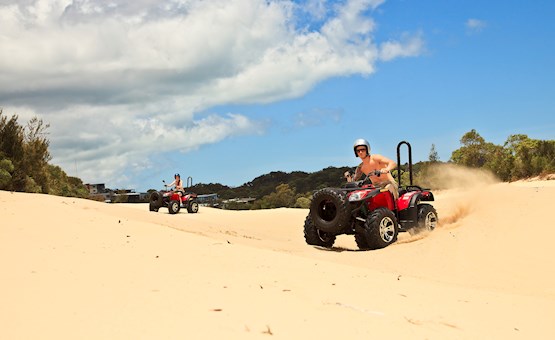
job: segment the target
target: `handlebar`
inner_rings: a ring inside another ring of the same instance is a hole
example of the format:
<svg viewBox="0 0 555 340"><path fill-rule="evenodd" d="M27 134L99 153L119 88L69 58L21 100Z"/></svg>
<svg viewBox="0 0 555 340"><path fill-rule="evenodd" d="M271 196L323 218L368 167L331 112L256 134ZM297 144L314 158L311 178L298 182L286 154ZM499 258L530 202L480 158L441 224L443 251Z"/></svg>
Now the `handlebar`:
<svg viewBox="0 0 555 340"><path fill-rule="evenodd" d="M374 170L370 172L366 175L366 176L362 182L362 183L366 183L367 182L372 183L371 179L369 178L373 175L379 177L381 176L381 171L379 170Z"/></svg>
<svg viewBox="0 0 555 340"><path fill-rule="evenodd" d="M370 176L373 176L380 177L382 174L381 170L374 170L372 171L365 175L367 176L361 181L363 182L370 181ZM346 172L343 177L347 179L349 182L352 175L350 172ZM389 171L385 172L388 173L389 173Z"/></svg>
<svg viewBox="0 0 555 340"><path fill-rule="evenodd" d="M375 171L371 171L367 176L376 175L374 176L380 177L382 173L381 174L381 170L373 170Z"/></svg>

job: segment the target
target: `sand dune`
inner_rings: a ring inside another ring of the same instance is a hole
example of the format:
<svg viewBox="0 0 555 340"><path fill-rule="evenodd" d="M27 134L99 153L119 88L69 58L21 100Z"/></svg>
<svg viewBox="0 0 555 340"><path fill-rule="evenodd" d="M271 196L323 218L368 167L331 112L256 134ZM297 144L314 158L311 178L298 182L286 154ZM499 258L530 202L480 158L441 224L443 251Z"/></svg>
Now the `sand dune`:
<svg viewBox="0 0 555 340"><path fill-rule="evenodd" d="M308 210L284 209L253 211L226 211L201 207L198 214L169 215L165 210L152 214L145 205L104 204L92 201L35 194L0 192L0 268L2 275L0 293L0 339L68 338L93 339L165 339L262 338L303 339L311 337L332 338L338 337L394 339L551 339L555 337L555 253L554 249L555 227L550 211L555 193L555 180L511 183L478 183L436 193L436 206L442 224L432 233L414 236L403 233L396 244L378 251L358 252L352 236L340 236L332 250L306 246L301 229Z"/></svg>

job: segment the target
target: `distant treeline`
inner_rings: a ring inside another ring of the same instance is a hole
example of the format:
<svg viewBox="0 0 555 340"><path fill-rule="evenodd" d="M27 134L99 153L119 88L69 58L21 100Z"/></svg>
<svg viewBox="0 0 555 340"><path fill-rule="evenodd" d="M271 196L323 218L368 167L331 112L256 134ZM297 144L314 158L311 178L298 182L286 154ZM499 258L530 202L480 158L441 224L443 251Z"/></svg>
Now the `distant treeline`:
<svg viewBox="0 0 555 340"><path fill-rule="evenodd" d="M0 109L0 190L6 190L22 192L41 193L63 196L88 197L88 191L79 178L68 176L60 167L49 164L51 157L48 150L49 142L46 131L50 125L44 123L41 119L33 118L24 127L18 123L18 115L13 115L9 120Z"/></svg>
<svg viewBox="0 0 555 340"><path fill-rule="evenodd" d="M482 168L490 171L503 181L510 181L555 173L555 140L540 140L532 139L525 135L521 134L511 135L502 146L487 142L474 129L464 134L460 141L462 146L452 153L451 160L453 163L474 168Z"/></svg>
<svg viewBox="0 0 555 340"><path fill-rule="evenodd" d="M46 130L50 127L40 119L33 118L24 126L20 125L16 114L9 119L0 111L0 190L53 194L63 196L88 197L89 193L80 178L68 176L60 167L49 164L51 157L48 150L49 144ZM452 152L450 159L446 163L440 160L432 143L428 161L413 164L413 179L416 184L431 185L428 180L428 170L435 165L447 163L487 170L503 181L509 181L555 173L555 140L537 140L521 134L509 136L504 145L497 145L485 141L474 129L462 135L460 148ZM219 183L197 184L188 189L199 194L208 194L217 193L221 200L236 198L255 198L254 203L228 203L225 208L244 209L252 209L286 207L308 207L313 191L321 188L341 186L345 181L343 175L346 171L353 171L352 167L329 167L313 173L298 171L288 173L276 171L258 177L249 182L234 188ZM408 184L409 177L407 164L400 164L402 184ZM394 159L396 155L384 155Z"/></svg>
<svg viewBox="0 0 555 340"><path fill-rule="evenodd" d="M531 139L524 135L511 135L502 146L487 142L473 129L463 135L460 141L462 147L452 152L449 162L442 162L439 158L434 144L431 148L428 161L420 162L413 165L413 182L433 189L434 182L430 180L430 168L445 164L454 164L472 168L487 170L503 181L510 181L555 173L555 140L541 140ZM288 207L308 207L312 191L325 187L337 187L345 183L343 176L344 172L353 169L349 167L329 167L313 173L297 172L286 173L278 171L263 175L239 187L233 188L217 183L195 185L191 190L199 194L217 193L222 200L239 197L251 197L256 199L253 204L235 203L227 204L225 208L238 209L250 209ZM400 164L401 180L402 185L407 185L410 180L408 169L408 164ZM384 155L394 159L396 155ZM397 179L397 170L392 173Z"/></svg>
<svg viewBox="0 0 555 340"><path fill-rule="evenodd" d="M328 167L328 168L312 173L297 171L289 173L278 171L273 172L258 177L249 182L234 188L217 183L204 184L200 183L193 186L190 190L198 194L204 194L217 193L221 200L225 200L235 198L255 198L254 203L229 203L225 204L225 209L252 209L286 207L299 207L306 208L310 202L310 198L314 190L326 187L336 187L342 185L345 180L343 176L344 172L353 169L348 167Z"/></svg>

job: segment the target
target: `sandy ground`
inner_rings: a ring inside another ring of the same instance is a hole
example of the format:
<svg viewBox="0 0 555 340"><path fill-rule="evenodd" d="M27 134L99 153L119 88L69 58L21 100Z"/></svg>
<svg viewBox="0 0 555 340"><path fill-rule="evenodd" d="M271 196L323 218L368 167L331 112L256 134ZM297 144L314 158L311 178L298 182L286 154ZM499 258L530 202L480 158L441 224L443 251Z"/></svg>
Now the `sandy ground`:
<svg viewBox="0 0 555 340"><path fill-rule="evenodd" d="M397 243L379 251L357 251L353 236L340 236L332 250L305 245L302 228L308 209L283 209L252 211L226 211L202 207L198 214L169 215L165 209L153 214L145 204L108 204L79 199L0 191L0 339L271 339L344 338L407 339L555 339L555 224L552 215L555 181L524 181L512 183L479 184L437 192L435 205L442 223L434 232L413 237L402 233Z"/></svg>

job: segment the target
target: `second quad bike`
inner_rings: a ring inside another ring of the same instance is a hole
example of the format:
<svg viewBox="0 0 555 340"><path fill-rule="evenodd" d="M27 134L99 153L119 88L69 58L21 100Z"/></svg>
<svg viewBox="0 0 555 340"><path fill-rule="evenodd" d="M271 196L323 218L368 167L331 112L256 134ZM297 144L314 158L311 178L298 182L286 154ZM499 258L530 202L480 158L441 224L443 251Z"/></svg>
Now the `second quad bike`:
<svg viewBox="0 0 555 340"><path fill-rule="evenodd" d="M386 188L374 185L369 179L370 175L380 176L380 172L376 171L370 174L363 181L351 182L339 188L326 188L316 191L313 195L309 213L305 220L304 229L304 236L307 244L329 248L333 246L337 235L346 234L354 235L358 247L362 250L367 250L383 248L395 242L399 232L408 231L412 233L424 230L432 231L438 222L438 215L434 207L426 202L434 201L433 193L428 189L424 189L412 183L412 165L411 146L407 141L401 141L397 147L397 178L399 182L399 198L395 199L393 194ZM403 144L407 144L409 157L409 169L410 185L400 187L400 149Z"/></svg>
<svg viewBox="0 0 555 340"><path fill-rule="evenodd" d="M156 212L162 207L167 207L170 214L177 214L181 208L187 209L187 213L197 213L199 209L199 205L197 200L197 196L195 193L187 192L179 192L175 190L163 190L157 191L151 193L149 201L149 210ZM187 183L187 187L192 187L192 178L188 176ZM162 182L166 188L165 181Z"/></svg>

